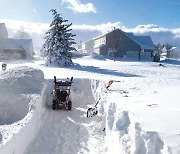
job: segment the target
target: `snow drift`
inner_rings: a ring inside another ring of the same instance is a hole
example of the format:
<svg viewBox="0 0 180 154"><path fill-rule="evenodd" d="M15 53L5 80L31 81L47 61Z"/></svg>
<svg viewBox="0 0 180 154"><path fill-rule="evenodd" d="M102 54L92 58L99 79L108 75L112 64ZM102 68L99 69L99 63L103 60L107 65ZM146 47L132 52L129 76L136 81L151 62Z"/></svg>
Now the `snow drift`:
<svg viewBox="0 0 180 154"><path fill-rule="evenodd" d="M31 68L25 67L19 67L21 68L16 68L11 70L5 71L0 74L1 78L0 79L0 85L1 89L0 94L0 124L10 124L23 118L27 113L29 109L29 103L32 98L30 95L34 94L38 94L41 93L42 88L43 84L43 74L40 70L36 70Z"/></svg>
<svg viewBox="0 0 180 154"><path fill-rule="evenodd" d="M37 101L39 98L43 88L44 80L44 75L42 71L24 66L25 67L20 67L1 72L0 75L0 89L1 87L0 96L0 133L1 131L0 140L0 153L22 153L24 149L30 140L29 138L32 134L28 132L28 128L31 124L29 122L32 118L33 112L37 105Z"/></svg>
<svg viewBox="0 0 180 154"><path fill-rule="evenodd" d="M73 107L71 111L57 110L52 110L51 108L52 100L53 80L44 80L43 73L39 70L26 67L22 67L6 71L1 73L1 84L4 88L0 94L7 97L0 101L1 103L1 113L3 117L1 120L0 133L1 144L0 153L13 153L18 154L25 153L29 154L40 153L48 154L50 153L57 154L59 153L64 154L81 153L88 154L97 153L102 154L107 153L127 153L142 154L146 153L151 154L170 154L171 152L157 132L146 131L142 128L133 114L128 111L124 111L119 104L120 102L119 97L117 95L120 91L106 89L105 81L95 80L96 79L75 78L72 85L72 96ZM86 118L86 112L88 108L93 106L100 98L100 103L98 106L99 114L92 118ZM7 112L12 112L12 114L7 114ZM116 86L120 87L119 82ZM127 93L122 92L124 96ZM16 106L12 104L16 102Z"/></svg>
<svg viewBox="0 0 180 154"><path fill-rule="evenodd" d="M105 135L104 137L105 153L114 153L112 154L120 153L131 154L129 153L138 154L170 154L171 152L170 148L166 146L165 142L164 142L162 137L156 132L148 131L143 130L143 129L137 119L131 112L123 110L119 104L121 100L116 99L117 95L116 91L110 91L112 90L107 91L105 90L101 97L104 98L101 103L100 108L99 110L102 116L101 127L101 129L104 128Z"/></svg>

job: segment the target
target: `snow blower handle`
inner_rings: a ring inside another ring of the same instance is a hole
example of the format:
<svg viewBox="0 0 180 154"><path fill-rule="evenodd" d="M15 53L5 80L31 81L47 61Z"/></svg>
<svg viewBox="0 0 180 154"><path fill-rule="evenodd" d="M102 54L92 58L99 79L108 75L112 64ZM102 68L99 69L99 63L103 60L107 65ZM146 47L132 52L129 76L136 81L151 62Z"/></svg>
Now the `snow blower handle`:
<svg viewBox="0 0 180 154"><path fill-rule="evenodd" d="M56 76L54 76L54 83L56 83Z"/></svg>
<svg viewBox="0 0 180 154"><path fill-rule="evenodd" d="M67 78L66 82L68 82L70 84L74 83L73 82L73 77L69 78Z"/></svg>

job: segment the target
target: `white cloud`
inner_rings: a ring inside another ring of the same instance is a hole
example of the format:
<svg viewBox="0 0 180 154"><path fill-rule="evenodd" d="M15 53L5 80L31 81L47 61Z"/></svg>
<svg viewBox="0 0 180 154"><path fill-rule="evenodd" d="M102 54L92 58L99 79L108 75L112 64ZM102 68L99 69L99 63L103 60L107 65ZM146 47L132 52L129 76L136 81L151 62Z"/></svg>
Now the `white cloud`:
<svg viewBox="0 0 180 154"><path fill-rule="evenodd" d="M94 25L73 25L72 27L73 31L76 35L75 39L78 44L80 41L87 41L93 38L103 34L111 31L115 28L119 28L123 30L125 29L125 27L122 23L118 22L113 23L109 22L107 23L106 23L98 25L92 26Z"/></svg>
<svg viewBox="0 0 180 154"><path fill-rule="evenodd" d="M103 34L111 31L115 28L119 28L122 30L126 32L132 32L136 35L146 35L151 36L151 37L155 44L160 43L170 43L179 47L180 47L180 28L174 29L169 29L161 27L160 26L151 24L147 25L140 25L132 29L130 29L123 25L122 23L118 22L112 23L110 22L102 24L93 26L94 25L73 25L72 28L73 29L72 33L76 35L75 40L78 44L81 41L87 41L93 38ZM12 20L0 20L0 22L4 22L5 23L8 30L9 36L9 37L13 37L16 31L20 29L23 26L26 32L30 33L32 40L33 38L34 47L41 47L44 42L44 39L45 33L49 28L49 24L35 23L27 22Z"/></svg>
<svg viewBox="0 0 180 154"><path fill-rule="evenodd" d="M33 12L36 13L38 11L35 9L33 9Z"/></svg>
<svg viewBox="0 0 180 154"><path fill-rule="evenodd" d="M106 23L98 25L92 26L94 25L73 25L72 27L73 29L86 30L96 30L102 33L102 34L104 33L108 33L106 32L111 31L115 28L125 29L125 27L122 23L118 22L113 23L109 22L107 23Z"/></svg>
<svg viewBox="0 0 180 154"><path fill-rule="evenodd" d="M24 27L24 30L30 34L31 34L35 33L40 35L45 33L45 30L46 32L49 26L49 24L35 23L23 21L15 20L2 19L1 21L0 19L0 23L1 22L5 23L6 27L11 30L12 34L10 34L11 38L13 34L14 33L22 27Z"/></svg>
<svg viewBox="0 0 180 154"><path fill-rule="evenodd" d="M148 24L146 25L139 25L136 27L132 29L126 29L129 31L133 31L135 33L139 33L154 32L163 32L161 31L165 32L170 30L168 29L167 29L160 27L157 25L152 24Z"/></svg>
<svg viewBox="0 0 180 154"><path fill-rule="evenodd" d="M175 35L175 37L180 39L180 28L176 29L174 29L173 32Z"/></svg>
<svg viewBox="0 0 180 154"><path fill-rule="evenodd" d="M83 13L87 13L91 12L96 13L96 9L92 3L83 4L79 1L81 0L62 0L63 4L66 3L67 4L67 8L68 8L76 12Z"/></svg>
<svg viewBox="0 0 180 154"><path fill-rule="evenodd" d="M149 24L145 25L140 25L136 27L133 29L126 29L126 31L131 32L132 32L137 35L147 35L151 36L151 37L155 44L159 43L163 44L165 43L169 43L173 45L175 45L179 47L180 47L180 28L174 29L169 29L161 27L160 27L157 25L152 24Z"/></svg>

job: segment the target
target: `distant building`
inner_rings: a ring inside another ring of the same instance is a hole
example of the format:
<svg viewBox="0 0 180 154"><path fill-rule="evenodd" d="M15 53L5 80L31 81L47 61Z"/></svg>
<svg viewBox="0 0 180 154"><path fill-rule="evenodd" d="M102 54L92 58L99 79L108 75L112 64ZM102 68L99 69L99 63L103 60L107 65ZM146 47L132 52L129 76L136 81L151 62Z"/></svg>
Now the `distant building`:
<svg viewBox="0 0 180 154"><path fill-rule="evenodd" d="M180 48L178 47L172 47L170 51L168 51L169 53L169 58L171 58L180 59Z"/></svg>
<svg viewBox="0 0 180 154"><path fill-rule="evenodd" d="M18 39L8 38L8 35L7 30L5 24L0 23L0 59L4 60L17 59L21 59L32 58L33 56L33 46L32 39Z"/></svg>
<svg viewBox="0 0 180 154"><path fill-rule="evenodd" d="M88 53L89 54L94 52L100 55L113 55L117 57L122 57L125 55L129 57L133 57L139 59L139 61L141 57L146 57L151 58L152 54L152 53L155 49L155 46L150 36L137 36L132 33L126 33L119 29L116 29L108 33L93 39L84 43L82 43L77 46L77 50Z"/></svg>
<svg viewBox="0 0 180 154"><path fill-rule="evenodd" d="M17 39L7 38L3 38L5 39L0 39L0 58L5 60L12 59L21 59L32 58L33 54L33 46L32 39Z"/></svg>
<svg viewBox="0 0 180 154"><path fill-rule="evenodd" d="M4 38L8 38L8 33L6 27L4 23L0 23L0 39Z"/></svg>

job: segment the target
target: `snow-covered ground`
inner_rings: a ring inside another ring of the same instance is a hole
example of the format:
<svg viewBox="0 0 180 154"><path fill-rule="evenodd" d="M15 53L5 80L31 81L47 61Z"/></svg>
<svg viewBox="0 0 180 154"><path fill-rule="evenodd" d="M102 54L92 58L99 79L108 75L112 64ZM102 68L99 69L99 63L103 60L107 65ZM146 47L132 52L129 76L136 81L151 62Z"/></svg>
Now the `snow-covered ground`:
<svg viewBox="0 0 180 154"><path fill-rule="evenodd" d="M102 57L92 57L88 56L86 57L73 59L75 65L70 67L65 68L45 67L42 59L37 57L33 60L25 61L8 61L8 69L0 73L0 133L0 153L17 153L38 154L42 153L63 154L70 154L74 153L85 154L102 154L106 153L113 154L119 153L130 154L162 154L180 153L180 125L179 121L180 113L180 106L179 102L180 98L179 92L180 80L180 61L176 60L166 60L161 62L162 66L158 63L148 62L139 62L127 61L126 58L115 61ZM54 75L61 79L73 76L74 80L72 87L72 98L73 106L72 111L58 110L54 111L48 107L51 105L52 98L53 80ZM93 106L100 99L98 107L99 112L97 116L90 118L86 118L86 112L88 108ZM109 90L105 88L109 80L114 81Z"/></svg>

